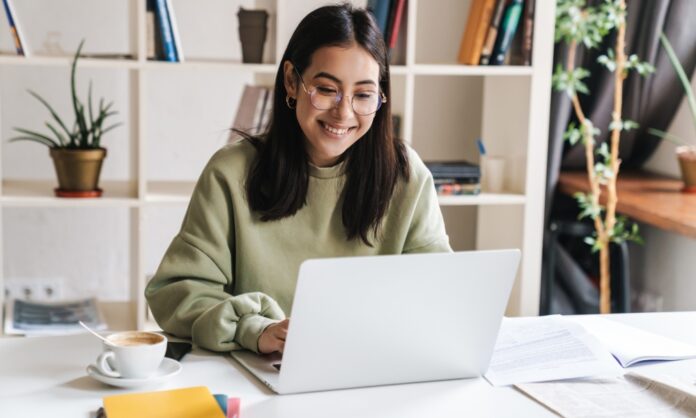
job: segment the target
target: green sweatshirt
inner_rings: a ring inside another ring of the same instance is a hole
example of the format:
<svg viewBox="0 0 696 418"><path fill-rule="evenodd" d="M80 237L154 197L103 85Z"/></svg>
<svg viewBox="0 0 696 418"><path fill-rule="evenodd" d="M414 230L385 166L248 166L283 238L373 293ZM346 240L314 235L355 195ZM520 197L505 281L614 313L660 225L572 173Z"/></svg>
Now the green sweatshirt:
<svg viewBox="0 0 696 418"><path fill-rule="evenodd" d="M293 216L264 223L248 208L244 184L247 172L257 150L247 140L222 148L213 156L198 180L180 231L173 239L155 275L144 291L152 313L163 330L181 337L190 337L196 345L215 351L227 351L244 348L258 352L258 339L266 327L290 314L300 263L311 258L397 254L415 252L451 252L431 174L415 152L409 148L408 155L411 168L411 177L408 182L399 181L382 224L380 237L371 239L373 247L366 246L360 239L347 240L342 220L342 188L345 177L342 164L326 168L311 166L306 205Z"/></svg>

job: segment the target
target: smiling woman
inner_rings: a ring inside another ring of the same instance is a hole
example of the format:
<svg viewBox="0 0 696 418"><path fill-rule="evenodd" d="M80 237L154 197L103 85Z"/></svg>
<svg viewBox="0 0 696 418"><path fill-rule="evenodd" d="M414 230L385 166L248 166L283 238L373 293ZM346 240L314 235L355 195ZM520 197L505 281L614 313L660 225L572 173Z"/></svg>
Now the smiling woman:
<svg viewBox="0 0 696 418"><path fill-rule="evenodd" d="M267 132L257 137L245 135L245 139L214 154L195 187L180 233L174 238L145 294L155 317L163 330L181 337L191 337L197 345L220 352L242 348L265 353L283 351L289 320L284 317L290 312L299 266L304 260L315 258L451 251L430 173L415 152L392 135L389 67L381 34L369 12L344 5L318 8L303 19L291 37L276 74L272 120Z"/></svg>

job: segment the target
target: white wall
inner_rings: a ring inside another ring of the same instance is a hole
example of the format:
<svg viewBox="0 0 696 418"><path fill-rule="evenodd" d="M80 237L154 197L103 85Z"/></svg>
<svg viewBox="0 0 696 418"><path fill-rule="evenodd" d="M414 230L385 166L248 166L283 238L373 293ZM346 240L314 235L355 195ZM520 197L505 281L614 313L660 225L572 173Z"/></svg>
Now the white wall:
<svg viewBox="0 0 696 418"><path fill-rule="evenodd" d="M693 269L696 265L696 240L674 233L664 231L641 223L641 233L645 241L645 246L631 246L632 276L633 283L638 291L646 293L646 309L671 311L688 310L696 310L696 274ZM680 177L678 165L675 154L675 145L664 140L645 166L647 170L678 178ZM683 100L668 131L696 146L696 133L687 101ZM696 77L692 77L692 89L696 90Z"/></svg>

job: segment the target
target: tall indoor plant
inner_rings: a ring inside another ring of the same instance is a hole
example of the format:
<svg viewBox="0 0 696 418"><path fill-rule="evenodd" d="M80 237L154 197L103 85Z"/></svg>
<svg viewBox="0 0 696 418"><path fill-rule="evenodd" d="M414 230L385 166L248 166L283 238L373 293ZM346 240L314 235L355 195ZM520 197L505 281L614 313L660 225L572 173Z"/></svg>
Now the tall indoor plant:
<svg viewBox="0 0 696 418"><path fill-rule="evenodd" d="M581 210L580 218L591 218L595 230L592 236L586 237L585 241L592 246L593 252L599 252L600 270L600 313L610 313L611 307L609 243L621 243L627 240L640 241L636 223L629 229L626 219L616 215L617 196L616 183L620 167L620 160L618 155L621 132L638 127L634 121L622 119L623 82L629 71L634 70L643 75L655 71L652 66L639 60L635 55L625 56L625 39L626 5L624 0L604 0L598 7L588 7L584 0L557 0L556 29L556 41L562 41L568 45L565 68L559 65L553 76L554 89L565 92L570 97L574 113L579 123L571 123L563 137L573 145L581 141L585 149L586 169L590 187L590 193L579 193L575 195ZM575 61L578 45L582 44L589 50L601 47L604 37L615 31L616 35L615 47L599 57L598 62L614 73L614 104L609 129L611 133L609 144L597 145L595 138L600 132L583 110L578 94L591 94L583 79L590 77L590 71L577 65ZM602 193L606 193L606 207L600 204Z"/></svg>
<svg viewBox="0 0 696 418"><path fill-rule="evenodd" d="M34 91L29 90L29 93L45 106L50 112L55 124L50 121L45 122L46 127L52 132L48 135L24 128L13 128L21 135L10 139L11 142L18 141L32 141L49 147L50 155L53 160L58 180L59 186L55 191L57 196L68 197L91 197L101 195L101 191L98 187L99 177L103 160L106 156L106 150L101 144L102 135L120 125L120 122L103 129L105 120L118 112L111 110L113 103L104 104L104 100L100 99L99 106L95 114L92 103L92 85L90 81L87 108L80 100L77 95L75 81L77 63L84 41L82 41L75 54L71 66L71 90L72 106L75 118L72 128L61 119L49 103Z"/></svg>
<svg viewBox="0 0 696 418"><path fill-rule="evenodd" d="M652 128L648 128L648 132L677 144L676 152L680 167L684 184L683 192L696 193L696 145L687 143L680 138L672 134ZM690 81L676 54L664 33L660 34L660 40L677 75L684 90L691 113L692 122L696 129L696 98L692 90Z"/></svg>

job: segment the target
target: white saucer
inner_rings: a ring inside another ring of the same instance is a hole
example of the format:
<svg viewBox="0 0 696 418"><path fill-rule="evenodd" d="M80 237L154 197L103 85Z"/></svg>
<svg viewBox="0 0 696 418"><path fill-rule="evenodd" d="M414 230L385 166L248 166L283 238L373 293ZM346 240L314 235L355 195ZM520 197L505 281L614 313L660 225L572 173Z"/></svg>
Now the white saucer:
<svg viewBox="0 0 696 418"><path fill-rule="evenodd" d="M129 388L141 386L157 384L177 374L181 371L182 367L178 361L168 358L164 358L158 369L153 376L146 378L118 378L105 376L99 372L95 365L91 364L86 369L88 375L97 380L106 384L118 387Z"/></svg>

